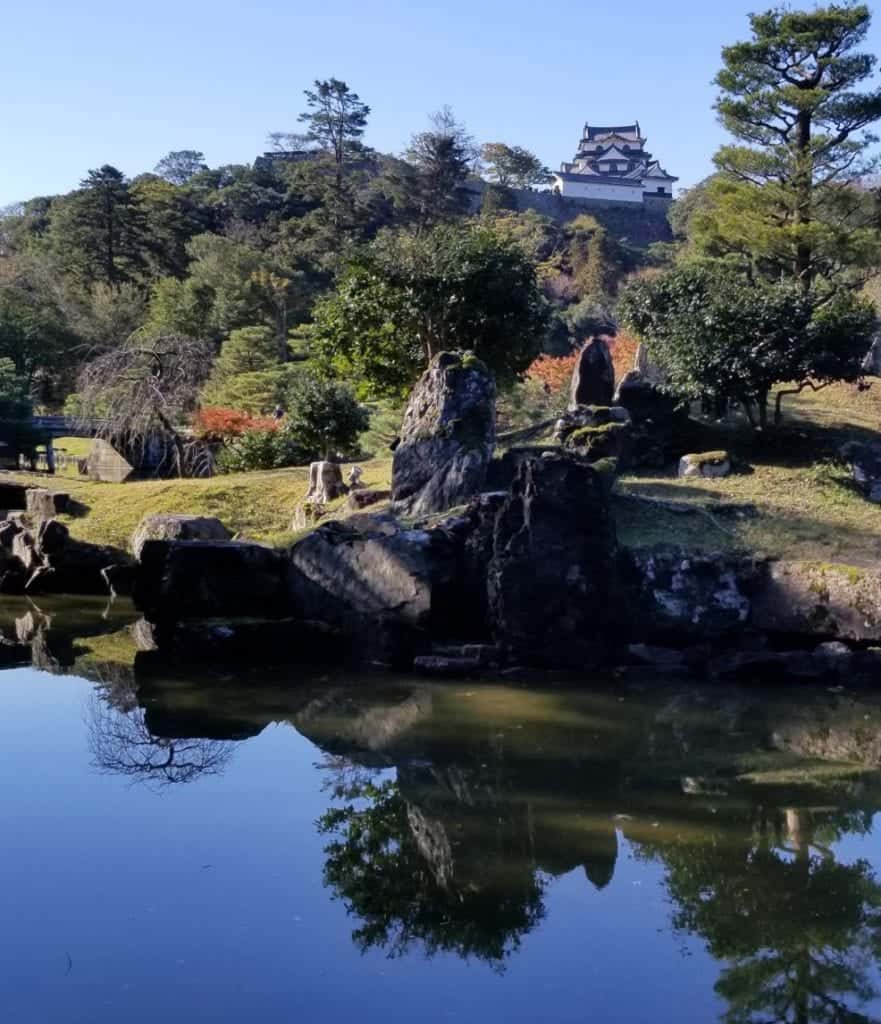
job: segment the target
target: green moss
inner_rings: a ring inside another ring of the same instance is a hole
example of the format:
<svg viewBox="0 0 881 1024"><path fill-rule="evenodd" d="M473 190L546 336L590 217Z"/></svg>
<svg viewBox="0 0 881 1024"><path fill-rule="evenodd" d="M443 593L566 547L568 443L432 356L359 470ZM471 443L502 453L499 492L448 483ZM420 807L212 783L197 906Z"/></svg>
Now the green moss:
<svg viewBox="0 0 881 1024"><path fill-rule="evenodd" d="M572 432L567 439L567 444L572 447L589 447L601 439L611 438L627 429L625 424L611 422L602 425L581 427Z"/></svg>
<svg viewBox="0 0 881 1024"><path fill-rule="evenodd" d="M489 370L485 363L480 359L476 355L472 350L466 350L461 355L461 367L466 370L475 370L483 373L489 377Z"/></svg>

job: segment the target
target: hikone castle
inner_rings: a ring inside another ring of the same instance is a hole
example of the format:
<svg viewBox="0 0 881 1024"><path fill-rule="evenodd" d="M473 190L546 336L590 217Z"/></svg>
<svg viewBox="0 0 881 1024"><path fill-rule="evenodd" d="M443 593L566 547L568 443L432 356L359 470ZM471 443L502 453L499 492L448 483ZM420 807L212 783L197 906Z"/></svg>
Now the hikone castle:
<svg viewBox="0 0 881 1024"><path fill-rule="evenodd" d="M631 125L603 127L586 124L573 161L562 164L559 172L554 175L553 191L562 196L578 199L599 200L621 203L645 204L647 198L673 200L673 183L679 179L667 173L644 147L646 141L637 122Z"/></svg>

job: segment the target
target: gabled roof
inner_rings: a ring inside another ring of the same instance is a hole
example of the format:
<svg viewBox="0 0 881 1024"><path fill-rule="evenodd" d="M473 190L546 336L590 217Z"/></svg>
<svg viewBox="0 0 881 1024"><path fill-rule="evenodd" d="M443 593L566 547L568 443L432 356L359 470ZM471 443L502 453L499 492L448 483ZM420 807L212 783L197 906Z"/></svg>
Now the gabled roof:
<svg viewBox="0 0 881 1024"><path fill-rule="evenodd" d="M589 182L592 184L615 185L626 186L632 188L639 187L642 182L638 179L626 178L618 176L590 173L581 173L561 171L554 176L562 180L578 182L578 181Z"/></svg>
<svg viewBox="0 0 881 1024"><path fill-rule="evenodd" d="M640 131L639 122L630 125L616 126L592 126L585 124L583 137L589 140L593 140L602 136L617 135L629 141L640 138Z"/></svg>
<svg viewBox="0 0 881 1024"><path fill-rule="evenodd" d="M645 169L644 176L659 179L664 179L672 181L679 181L678 177L672 176L661 167L659 161L652 161Z"/></svg>
<svg viewBox="0 0 881 1024"><path fill-rule="evenodd" d="M595 159L599 162L608 160L627 161L631 159L633 155L622 151L615 146L612 146L600 155L596 156Z"/></svg>

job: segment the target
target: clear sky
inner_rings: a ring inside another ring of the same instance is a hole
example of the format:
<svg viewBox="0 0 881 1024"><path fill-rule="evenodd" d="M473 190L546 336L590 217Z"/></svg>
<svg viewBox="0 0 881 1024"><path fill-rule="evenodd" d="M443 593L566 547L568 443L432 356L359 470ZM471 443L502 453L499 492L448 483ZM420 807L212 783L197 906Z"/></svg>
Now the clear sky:
<svg viewBox="0 0 881 1024"><path fill-rule="evenodd" d="M614 123L639 119L654 156L687 187L710 171L712 154L723 137L712 108L721 45L747 37L746 12L770 6L770 0L581 0L555 4L508 0L236 0L153 0L115 5L88 0L10 0L0 18L3 46L0 133L0 206L32 196L71 190L90 168L111 162L130 176L150 169L169 149L202 149L210 165L252 161L271 130L295 130L304 90L315 78L342 77L373 108L365 141L381 151L402 152L411 134L424 126L427 113L448 103L479 142L500 141L528 146L553 168L572 157L583 122ZM871 51L881 53L881 17L867 44Z"/></svg>

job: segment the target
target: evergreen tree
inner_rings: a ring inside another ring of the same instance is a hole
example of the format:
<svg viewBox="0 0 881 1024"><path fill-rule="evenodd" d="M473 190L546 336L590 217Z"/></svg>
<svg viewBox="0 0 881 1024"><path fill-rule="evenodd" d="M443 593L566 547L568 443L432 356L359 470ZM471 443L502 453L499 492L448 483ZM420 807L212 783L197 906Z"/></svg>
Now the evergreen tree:
<svg viewBox="0 0 881 1024"><path fill-rule="evenodd" d="M461 190L476 156L473 139L456 119L450 107L445 107L430 117L431 128L414 136L406 155L408 159L420 172L416 185L418 192L418 202L424 222L436 222L464 212L464 199Z"/></svg>
<svg viewBox="0 0 881 1024"><path fill-rule="evenodd" d="M800 12L781 7L750 16L752 38L723 49L724 66L716 80L721 92L716 106L723 124L739 143L722 147L714 159L721 174L709 181L709 207L694 214L694 224L702 249L717 253L741 253L772 275L794 277L806 291L817 276L834 276L849 264L864 262L875 256L877 238L863 218L864 198L856 184L873 169L866 150L876 140L864 130L881 116L881 89L857 90L872 75L877 59L857 50L870 25L868 6L847 2Z"/></svg>
<svg viewBox="0 0 881 1024"><path fill-rule="evenodd" d="M146 233L142 212L123 174L109 164L95 170L91 170L78 191L52 206L50 213L49 245L58 262L88 283L99 281L113 287L137 277L145 266Z"/></svg>

